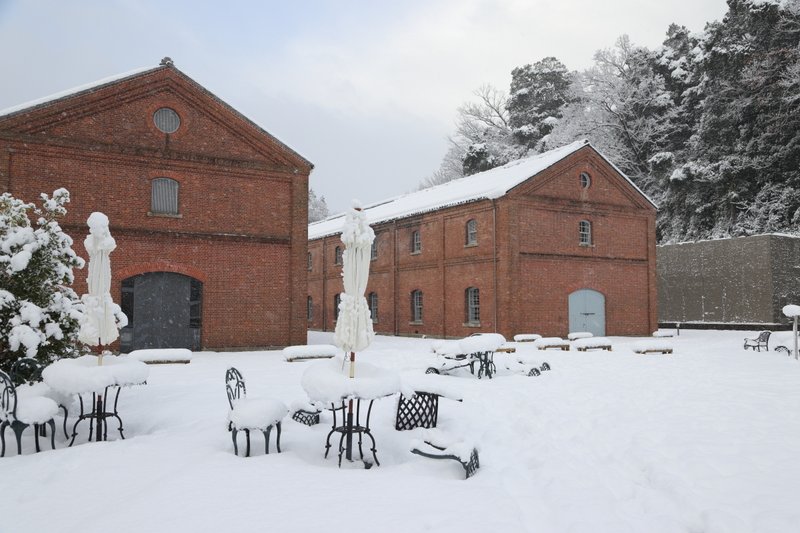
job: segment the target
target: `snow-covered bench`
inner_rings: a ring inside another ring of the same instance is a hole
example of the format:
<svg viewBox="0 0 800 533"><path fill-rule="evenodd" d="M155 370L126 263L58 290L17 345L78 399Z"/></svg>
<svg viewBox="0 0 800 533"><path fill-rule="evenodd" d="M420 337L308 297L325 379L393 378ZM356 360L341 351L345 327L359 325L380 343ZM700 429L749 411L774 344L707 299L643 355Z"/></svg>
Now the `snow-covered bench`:
<svg viewBox="0 0 800 533"><path fill-rule="evenodd" d="M657 330L652 333L652 337L661 338L666 338L673 337L673 333L672 333L668 331Z"/></svg>
<svg viewBox="0 0 800 533"><path fill-rule="evenodd" d="M514 336L514 342L532 342L538 340L542 338L542 336L538 334L518 334Z"/></svg>
<svg viewBox="0 0 800 533"><path fill-rule="evenodd" d="M594 336L591 332L572 332L568 334L568 338L570 341L574 341L580 339L590 338Z"/></svg>
<svg viewBox="0 0 800 533"><path fill-rule="evenodd" d="M658 353L667 354L673 354L673 349L671 341L660 339L651 339L634 343L632 346L633 351L638 354Z"/></svg>
<svg viewBox="0 0 800 533"><path fill-rule="evenodd" d="M609 338L601 337L591 337L589 338L582 338L575 340L573 344L578 351L585 351L593 349L612 351L612 344Z"/></svg>
<svg viewBox="0 0 800 533"><path fill-rule="evenodd" d="M144 349L131 351L126 357L143 362L147 364L186 364L190 363L192 356L192 352L184 348L176 348L174 349Z"/></svg>
<svg viewBox="0 0 800 533"><path fill-rule="evenodd" d="M534 347L540 350L545 350L551 348L555 348L560 349L564 351L570 351L570 344L567 340L557 337L545 337L534 341Z"/></svg>
<svg viewBox="0 0 800 533"><path fill-rule="evenodd" d="M424 440L416 440L412 441L410 451L415 454L432 459L451 459L459 462L464 469L466 480L476 473L480 466L478 452L477 448L470 442L462 440L455 439L437 430L435 431L428 431Z"/></svg>
<svg viewBox="0 0 800 533"><path fill-rule="evenodd" d="M321 345L299 345L286 347L282 351L285 360L289 362L301 361L318 359L331 358L341 351L334 345L323 344Z"/></svg>

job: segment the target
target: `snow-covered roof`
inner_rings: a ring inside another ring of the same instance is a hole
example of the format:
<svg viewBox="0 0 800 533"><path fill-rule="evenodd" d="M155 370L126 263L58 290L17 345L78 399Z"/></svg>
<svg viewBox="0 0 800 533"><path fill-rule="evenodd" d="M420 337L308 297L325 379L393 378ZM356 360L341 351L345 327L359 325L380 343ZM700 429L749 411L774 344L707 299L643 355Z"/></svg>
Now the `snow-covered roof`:
<svg viewBox="0 0 800 533"><path fill-rule="evenodd" d="M475 201L502 197L515 187L582 148L591 145L588 140L583 139L543 153L517 160L496 168L429 188L404 195L363 207L370 225L380 223ZM344 213L308 225L308 239L314 239L336 234L341 232L344 224ZM598 151L595 147L591 147L629 182L651 205L656 206L631 180Z"/></svg>
<svg viewBox="0 0 800 533"><path fill-rule="evenodd" d="M106 85L155 69L160 67L148 66L101 79L94 82L75 87L44 97L0 110L0 117L3 117L36 107L51 103L66 97L93 90Z"/></svg>

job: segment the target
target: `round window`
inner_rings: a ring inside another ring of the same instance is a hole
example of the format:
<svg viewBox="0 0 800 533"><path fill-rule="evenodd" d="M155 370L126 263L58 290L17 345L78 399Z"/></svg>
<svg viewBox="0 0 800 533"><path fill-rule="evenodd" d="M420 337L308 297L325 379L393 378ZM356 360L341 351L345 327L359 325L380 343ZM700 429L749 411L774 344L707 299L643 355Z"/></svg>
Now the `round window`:
<svg viewBox="0 0 800 533"><path fill-rule="evenodd" d="M180 117L173 109L167 108L159 108L154 114L154 122L157 128L161 131L168 134L176 132L180 125Z"/></svg>
<svg viewBox="0 0 800 533"><path fill-rule="evenodd" d="M591 184L591 178L589 174L583 171L580 175L580 183L582 188L589 188Z"/></svg>

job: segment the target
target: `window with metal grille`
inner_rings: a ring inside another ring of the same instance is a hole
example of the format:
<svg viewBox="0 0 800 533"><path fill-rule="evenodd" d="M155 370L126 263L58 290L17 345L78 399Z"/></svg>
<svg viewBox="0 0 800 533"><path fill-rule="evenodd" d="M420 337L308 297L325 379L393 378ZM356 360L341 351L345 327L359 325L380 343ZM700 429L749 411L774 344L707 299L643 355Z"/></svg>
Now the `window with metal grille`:
<svg viewBox="0 0 800 533"><path fill-rule="evenodd" d="M307 270L310 271L312 270L313 264L313 257L311 252L308 252L307 257Z"/></svg>
<svg viewBox="0 0 800 533"><path fill-rule="evenodd" d="M189 327L192 329L200 329L202 324L202 282L193 278L190 283L189 319Z"/></svg>
<svg viewBox="0 0 800 533"><path fill-rule="evenodd" d="M340 246L336 246L334 252L335 257L334 258L335 265L342 265L343 263L343 259L342 250Z"/></svg>
<svg viewBox="0 0 800 533"><path fill-rule="evenodd" d="M372 321L374 323L378 323L378 296L376 292L371 292L368 296L368 304Z"/></svg>
<svg viewBox="0 0 800 533"><path fill-rule="evenodd" d="M476 245L478 241L477 236L477 221L474 219L470 219L466 224L466 230L465 245Z"/></svg>
<svg viewBox="0 0 800 533"><path fill-rule="evenodd" d="M178 197L179 185L177 181L169 178L154 178L151 183L151 213L156 214L161 214L178 215Z"/></svg>
<svg viewBox="0 0 800 533"><path fill-rule="evenodd" d="M421 253L421 240L420 233L417 229L411 233L411 253Z"/></svg>
<svg viewBox="0 0 800 533"><path fill-rule="evenodd" d="M422 322L423 316L423 295L422 291L418 290L414 290L411 294L411 316L412 322Z"/></svg>
<svg viewBox="0 0 800 533"><path fill-rule="evenodd" d="M307 296L307 320L312 322L313 318L313 300L311 296Z"/></svg>
<svg viewBox="0 0 800 533"><path fill-rule="evenodd" d="M180 126L180 117L173 109L167 108L159 108L154 114L153 119L157 128L164 133L170 134L176 132Z"/></svg>
<svg viewBox="0 0 800 533"><path fill-rule="evenodd" d="M579 244L582 245L588 246L592 244L592 232L591 223L586 220L581 220L579 223Z"/></svg>
<svg viewBox="0 0 800 533"><path fill-rule="evenodd" d="M376 260L378 256L378 240L376 236L372 243L371 248L371 260Z"/></svg>
<svg viewBox="0 0 800 533"><path fill-rule="evenodd" d="M581 172L583 173L580 173L580 184L582 188L589 188L591 184L591 178L589 174L585 172Z"/></svg>
<svg viewBox="0 0 800 533"><path fill-rule="evenodd" d="M338 320L339 312L339 307L341 300L341 296L340 294L336 294L335 296L334 294L334 320Z"/></svg>
<svg viewBox="0 0 800 533"><path fill-rule="evenodd" d="M478 324L480 321L480 304L479 289L474 287L468 287L465 292L465 300L466 322L470 324Z"/></svg>

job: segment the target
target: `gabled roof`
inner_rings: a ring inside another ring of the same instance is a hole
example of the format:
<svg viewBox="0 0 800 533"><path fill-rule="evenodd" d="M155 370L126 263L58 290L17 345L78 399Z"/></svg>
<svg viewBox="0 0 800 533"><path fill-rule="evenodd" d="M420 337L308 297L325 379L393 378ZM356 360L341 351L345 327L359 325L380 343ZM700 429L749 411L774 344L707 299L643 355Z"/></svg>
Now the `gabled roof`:
<svg viewBox="0 0 800 533"><path fill-rule="evenodd" d="M309 161L251 120L174 66L172 60L165 58L160 65L153 67L145 67L112 76L28 102L0 110L0 123L17 115L48 108L53 105L103 89L165 69L170 69L198 89L222 105L247 123L260 133L266 136L281 148L307 165L311 169L314 165Z"/></svg>
<svg viewBox="0 0 800 533"><path fill-rule="evenodd" d="M583 139L543 153L517 160L496 168L429 188L414 192L363 207L369 224L380 223L480 200L498 198L505 195L514 188L586 146L591 147L640 193L652 206L657 207L631 180L590 144L588 140ZM308 225L308 239L314 239L340 233L344 223L344 213Z"/></svg>

